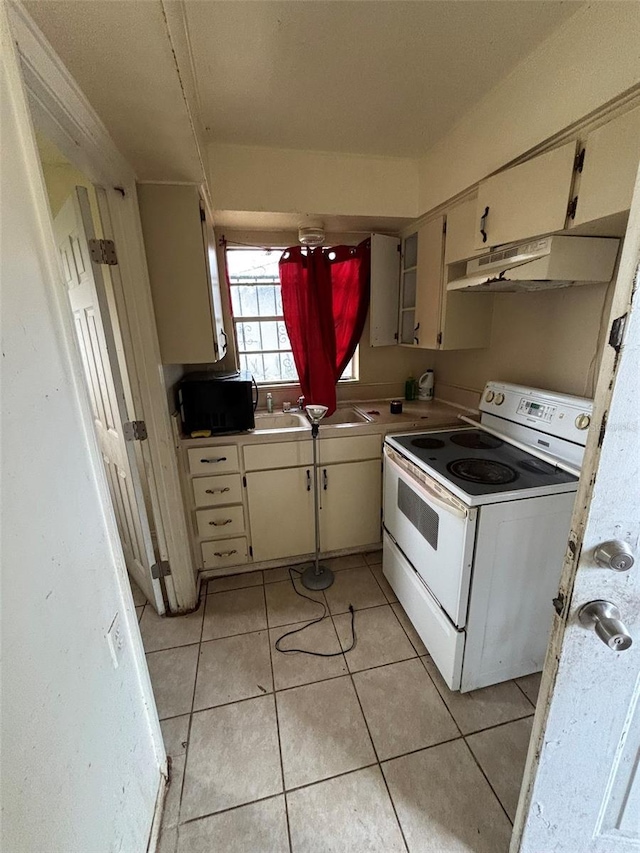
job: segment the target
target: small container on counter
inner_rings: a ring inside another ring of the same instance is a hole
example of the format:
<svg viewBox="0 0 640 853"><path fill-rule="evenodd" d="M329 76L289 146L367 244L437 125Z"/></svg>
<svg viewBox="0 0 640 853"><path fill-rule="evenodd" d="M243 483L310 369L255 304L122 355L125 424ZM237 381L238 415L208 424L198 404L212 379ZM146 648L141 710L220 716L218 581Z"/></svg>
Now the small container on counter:
<svg viewBox="0 0 640 853"><path fill-rule="evenodd" d="M419 383L419 390L418 399L422 401L432 401L434 397L434 372L432 369L428 369L420 378Z"/></svg>
<svg viewBox="0 0 640 853"><path fill-rule="evenodd" d="M412 401L416 399L417 395L417 381L412 377L414 376L409 376L405 383L405 401Z"/></svg>
<svg viewBox="0 0 640 853"><path fill-rule="evenodd" d="M273 397L271 392L266 393L266 404L267 412L271 414L272 412L273 414Z"/></svg>
<svg viewBox="0 0 640 853"><path fill-rule="evenodd" d="M401 400L392 400L390 403L390 414L401 414L403 410L403 404Z"/></svg>

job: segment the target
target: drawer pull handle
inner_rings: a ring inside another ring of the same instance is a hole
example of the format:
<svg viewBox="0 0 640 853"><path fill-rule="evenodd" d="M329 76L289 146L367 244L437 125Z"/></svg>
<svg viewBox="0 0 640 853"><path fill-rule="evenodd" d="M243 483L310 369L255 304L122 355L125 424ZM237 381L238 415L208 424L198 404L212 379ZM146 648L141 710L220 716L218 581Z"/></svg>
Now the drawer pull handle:
<svg viewBox="0 0 640 853"><path fill-rule="evenodd" d="M323 469L323 490L326 491L328 487L328 483L327 468Z"/></svg>
<svg viewBox="0 0 640 853"><path fill-rule="evenodd" d="M217 463L227 461L227 457L219 457L217 458L204 458L199 461L202 463Z"/></svg>
<svg viewBox="0 0 640 853"><path fill-rule="evenodd" d="M218 526L224 526L230 523L232 523L232 520L233 519L229 518L222 521L209 521L209 525Z"/></svg>
<svg viewBox="0 0 640 853"><path fill-rule="evenodd" d="M207 489L205 491L206 494L210 494L223 493L230 491L230 487L225 487L221 488Z"/></svg>
<svg viewBox="0 0 640 853"><path fill-rule="evenodd" d="M306 472L306 480L307 484L306 489L308 492L311 491L311 478L309 469L307 469Z"/></svg>
<svg viewBox="0 0 640 853"><path fill-rule="evenodd" d="M219 557L228 557L232 555L237 553L237 549L232 549L232 550L224 552L214 552L214 556Z"/></svg>

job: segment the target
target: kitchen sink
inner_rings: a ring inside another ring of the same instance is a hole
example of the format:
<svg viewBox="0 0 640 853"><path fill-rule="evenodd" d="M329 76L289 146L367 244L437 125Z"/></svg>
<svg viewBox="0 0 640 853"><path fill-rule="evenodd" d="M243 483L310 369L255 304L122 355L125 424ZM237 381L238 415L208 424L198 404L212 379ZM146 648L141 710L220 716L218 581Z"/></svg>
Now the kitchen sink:
<svg viewBox="0 0 640 853"><path fill-rule="evenodd" d="M331 416L323 418L320 424L339 425L346 425L368 423L373 420L350 406L346 407L338 408Z"/></svg>
<svg viewBox="0 0 640 853"><path fill-rule="evenodd" d="M310 429L310 424L306 416L296 413L255 414L255 431L277 430L284 429Z"/></svg>

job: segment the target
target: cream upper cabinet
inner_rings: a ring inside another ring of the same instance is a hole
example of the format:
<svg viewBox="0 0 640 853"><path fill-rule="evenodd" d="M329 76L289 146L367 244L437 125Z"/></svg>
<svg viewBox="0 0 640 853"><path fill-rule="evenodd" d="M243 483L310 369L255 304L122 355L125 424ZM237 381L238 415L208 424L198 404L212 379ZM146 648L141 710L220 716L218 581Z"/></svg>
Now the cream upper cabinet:
<svg viewBox="0 0 640 853"><path fill-rule="evenodd" d="M138 188L139 206L162 361L167 364L213 363L223 357L226 351L226 336L224 330L214 234L204 214L198 188L184 185L140 184Z"/></svg>
<svg viewBox="0 0 640 853"><path fill-rule="evenodd" d="M381 537L381 462L379 458L374 460L321 466L320 471L319 487L320 491L320 538L322 551L331 551L362 546L379 544Z"/></svg>
<svg viewBox="0 0 640 853"><path fill-rule="evenodd" d="M371 234L370 298L370 338L369 342L371 347L395 345L398 340L397 327L400 281L400 238L377 234Z"/></svg>
<svg viewBox="0 0 640 853"><path fill-rule="evenodd" d="M445 260L446 265L465 260L478 255L483 250L478 250L475 244L478 219L476 215L477 201L475 197L473 199L463 202L447 210L446 219ZM486 246L483 251L488 251Z"/></svg>
<svg viewBox="0 0 640 853"><path fill-rule="evenodd" d="M611 121L590 133L586 138L584 161L576 196L575 215L569 225L573 227L629 210L640 159L640 106L632 110Z"/></svg>
<svg viewBox="0 0 640 853"><path fill-rule="evenodd" d="M313 553L315 536L313 490L313 471L311 467L292 468L251 472L246 474L249 518L254 561L264 561Z"/></svg>
<svg viewBox="0 0 640 853"><path fill-rule="evenodd" d="M424 224L414 233L406 237L403 243L401 267L401 288L399 322L399 343L429 349L437 349L440 330L440 308L441 304L444 240L444 217L440 216L433 219Z"/></svg>
<svg viewBox="0 0 640 853"><path fill-rule="evenodd" d="M497 174L480 183L476 205L476 222L474 246L479 249L510 243L563 229L565 225L572 187L577 143L571 142Z"/></svg>

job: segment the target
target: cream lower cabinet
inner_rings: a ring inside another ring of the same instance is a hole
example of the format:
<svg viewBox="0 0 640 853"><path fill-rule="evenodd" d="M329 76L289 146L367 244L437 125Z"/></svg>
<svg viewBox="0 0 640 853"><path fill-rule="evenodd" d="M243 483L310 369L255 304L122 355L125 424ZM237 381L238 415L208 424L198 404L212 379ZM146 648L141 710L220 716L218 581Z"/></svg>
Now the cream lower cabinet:
<svg viewBox="0 0 640 853"><path fill-rule="evenodd" d="M314 534L313 469L307 466L275 470L254 471L246 474L249 517L254 561L264 561L311 553L314 549Z"/></svg>
<svg viewBox="0 0 640 853"><path fill-rule="evenodd" d="M332 551L360 546L377 544L381 538L381 459L372 460L321 466L319 473L320 509L320 534L321 548L323 552Z"/></svg>

